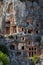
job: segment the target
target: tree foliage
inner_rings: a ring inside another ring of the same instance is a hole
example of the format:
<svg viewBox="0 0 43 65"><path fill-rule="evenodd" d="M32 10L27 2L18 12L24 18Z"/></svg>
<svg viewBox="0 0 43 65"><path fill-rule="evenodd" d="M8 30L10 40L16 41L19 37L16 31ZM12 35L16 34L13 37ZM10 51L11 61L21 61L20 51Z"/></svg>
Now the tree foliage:
<svg viewBox="0 0 43 65"><path fill-rule="evenodd" d="M3 63L0 59L0 65L3 65Z"/></svg>
<svg viewBox="0 0 43 65"><path fill-rule="evenodd" d="M7 65L10 63L9 57L5 54L1 52L0 53L0 60L2 65ZM3 63L4 64L2 64L2 63Z"/></svg>
<svg viewBox="0 0 43 65"><path fill-rule="evenodd" d="M15 38L11 35L9 35L8 38L13 39Z"/></svg>
<svg viewBox="0 0 43 65"><path fill-rule="evenodd" d="M41 42L41 37L40 36L36 38L37 43L38 42Z"/></svg>
<svg viewBox="0 0 43 65"><path fill-rule="evenodd" d="M38 59L39 59L37 55L35 55L32 57L32 61L35 63L37 63Z"/></svg>
<svg viewBox="0 0 43 65"><path fill-rule="evenodd" d="M9 55L9 52L6 46L4 45L0 45L0 51L1 51L6 54Z"/></svg>

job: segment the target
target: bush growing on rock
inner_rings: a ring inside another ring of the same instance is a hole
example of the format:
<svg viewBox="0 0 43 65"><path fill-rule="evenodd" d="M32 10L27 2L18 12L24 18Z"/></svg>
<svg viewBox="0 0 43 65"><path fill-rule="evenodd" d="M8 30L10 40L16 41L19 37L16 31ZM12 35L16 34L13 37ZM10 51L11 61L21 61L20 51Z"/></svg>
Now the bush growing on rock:
<svg viewBox="0 0 43 65"><path fill-rule="evenodd" d="M11 35L9 35L8 38L13 39L15 38Z"/></svg>

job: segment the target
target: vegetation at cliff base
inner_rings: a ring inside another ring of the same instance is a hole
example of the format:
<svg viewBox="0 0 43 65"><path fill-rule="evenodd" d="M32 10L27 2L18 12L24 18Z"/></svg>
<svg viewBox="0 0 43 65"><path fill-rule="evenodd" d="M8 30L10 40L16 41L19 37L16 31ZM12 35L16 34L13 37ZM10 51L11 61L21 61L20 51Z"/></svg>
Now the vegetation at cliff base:
<svg viewBox="0 0 43 65"><path fill-rule="evenodd" d="M10 60L8 56L2 52L0 50L0 65L8 65L10 62Z"/></svg>

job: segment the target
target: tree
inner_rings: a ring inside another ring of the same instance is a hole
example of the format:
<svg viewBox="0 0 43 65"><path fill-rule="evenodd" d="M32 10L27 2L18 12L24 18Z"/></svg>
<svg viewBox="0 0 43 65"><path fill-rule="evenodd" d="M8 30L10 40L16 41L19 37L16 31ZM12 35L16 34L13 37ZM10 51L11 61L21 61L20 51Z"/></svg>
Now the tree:
<svg viewBox="0 0 43 65"><path fill-rule="evenodd" d="M13 39L15 38L11 35L9 35L8 38Z"/></svg>
<svg viewBox="0 0 43 65"><path fill-rule="evenodd" d="M41 45L41 37L39 36L36 38L36 41L38 42L38 48L40 48ZM40 49L39 49L40 50Z"/></svg>
<svg viewBox="0 0 43 65"><path fill-rule="evenodd" d="M1 51L6 54L9 55L9 52L6 46L4 45L0 45L0 51Z"/></svg>
<svg viewBox="0 0 43 65"><path fill-rule="evenodd" d="M1 63L0 64L3 65L7 65L11 62L10 61L9 57L5 54L1 52L0 53L0 59Z"/></svg>
<svg viewBox="0 0 43 65"><path fill-rule="evenodd" d="M3 63L4 62L0 61L0 65L3 65Z"/></svg>
<svg viewBox="0 0 43 65"><path fill-rule="evenodd" d="M39 35L36 39L36 41L40 43L41 41L41 37Z"/></svg>
<svg viewBox="0 0 43 65"><path fill-rule="evenodd" d="M39 59L37 55L35 55L32 57L32 61L35 63L37 63L38 59Z"/></svg>
<svg viewBox="0 0 43 65"><path fill-rule="evenodd" d="M38 46L38 51L41 51L41 45L42 47L41 41L41 37L39 35L36 39L37 43L38 41L38 45L37 48ZM40 52L39 53L40 55Z"/></svg>

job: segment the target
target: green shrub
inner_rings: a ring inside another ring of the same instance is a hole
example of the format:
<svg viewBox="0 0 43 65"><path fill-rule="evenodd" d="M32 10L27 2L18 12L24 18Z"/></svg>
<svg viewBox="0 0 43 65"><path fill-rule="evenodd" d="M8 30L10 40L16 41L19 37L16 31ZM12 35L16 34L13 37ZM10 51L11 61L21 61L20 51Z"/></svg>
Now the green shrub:
<svg viewBox="0 0 43 65"><path fill-rule="evenodd" d="M6 46L4 45L0 45L0 51L1 51L6 54L9 55L9 52Z"/></svg>
<svg viewBox="0 0 43 65"><path fill-rule="evenodd" d="M5 54L1 52L0 53L0 60L2 65L8 65L10 62L10 61L9 57ZM4 64L2 64L2 63L3 63Z"/></svg>
<svg viewBox="0 0 43 65"><path fill-rule="evenodd" d="M39 56L35 55L32 57L32 60L35 64L37 62L39 58L37 57Z"/></svg>
<svg viewBox="0 0 43 65"><path fill-rule="evenodd" d="M13 39L15 38L11 35L9 35L8 38Z"/></svg>
<svg viewBox="0 0 43 65"><path fill-rule="evenodd" d="M0 59L0 65L3 65L3 63Z"/></svg>
<svg viewBox="0 0 43 65"><path fill-rule="evenodd" d="M38 42L41 42L41 37L40 36L36 38L37 43Z"/></svg>

